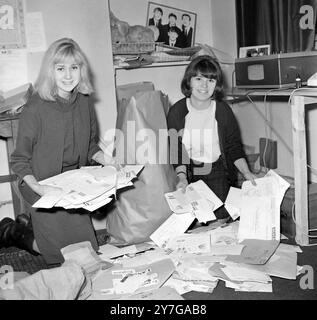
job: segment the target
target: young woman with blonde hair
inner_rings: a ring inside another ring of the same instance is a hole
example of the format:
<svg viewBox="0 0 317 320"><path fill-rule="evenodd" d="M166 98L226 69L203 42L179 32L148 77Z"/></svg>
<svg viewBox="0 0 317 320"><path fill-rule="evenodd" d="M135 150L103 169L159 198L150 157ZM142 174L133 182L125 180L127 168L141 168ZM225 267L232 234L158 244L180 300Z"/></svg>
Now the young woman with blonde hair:
<svg viewBox="0 0 317 320"><path fill-rule="evenodd" d="M39 184L40 181L63 172L85 166L95 161L103 165L107 162L103 153L98 144L98 138L97 121L91 94L93 90L88 62L82 50L74 40L67 38L57 40L51 44L44 56L38 78L34 86L34 93L24 107L20 117L16 148L11 157L12 168L19 178L19 188L27 205L30 217L30 221L23 219L15 221L7 217L0 222L0 247L16 246L34 253L41 253L48 264L63 263L63 258L60 249L70 244L85 241L90 241L94 250L99 249L90 215L82 210L66 210L62 208L42 209L32 208L32 204L42 196L47 194L62 191L51 186Z"/></svg>

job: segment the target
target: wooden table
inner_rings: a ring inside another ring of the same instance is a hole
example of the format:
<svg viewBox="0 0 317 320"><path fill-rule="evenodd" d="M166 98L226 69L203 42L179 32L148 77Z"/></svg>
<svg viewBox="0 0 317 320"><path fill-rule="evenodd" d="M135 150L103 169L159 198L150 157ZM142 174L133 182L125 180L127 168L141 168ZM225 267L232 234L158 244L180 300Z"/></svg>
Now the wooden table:
<svg viewBox="0 0 317 320"><path fill-rule="evenodd" d="M292 125L293 145L293 151L295 190L295 203L296 237L295 239L298 244L303 245L309 245L309 236L308 196L307 165L306 135L305 116L305 107L310 104L317 104L317 89L304 87L296 90L295 89L253 90L251 91L235 89L226 95L234 100L228 100L232 103L248 100L247 95L251 97L270 97L270 101L276 97L289 97L291 106Z"/></svg>
<svg viewBox="0 0 317 320"><path fill-rule="evenodd" d="M9 175L0 176L0 183L10 182L11 186L13 204L15 216L16 216L22 212L23 204L22 199L17 186L17 179L16 175L12 172L10 162L10 157L13 151L14 151L17 134L18 128L19 114L12 115L0 114L0 138L5 139L7 148L7 153L9 165Z"/></svg>

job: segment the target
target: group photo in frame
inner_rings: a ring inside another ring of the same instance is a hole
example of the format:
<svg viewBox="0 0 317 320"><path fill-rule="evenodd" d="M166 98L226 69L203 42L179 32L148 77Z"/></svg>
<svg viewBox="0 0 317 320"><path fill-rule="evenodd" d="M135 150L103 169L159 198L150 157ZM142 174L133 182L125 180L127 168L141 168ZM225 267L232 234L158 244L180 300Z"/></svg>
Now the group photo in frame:
<svg viewBox="0 0 317 320"><path fill-rule="evenodd" d="M270 55L270 45L261 45L257 46L252 46L244 47L240 47L239 52L239 58L255 57L256 56Z"/></svg>
<svg viewBox="0 0 317 320"><path fill-rule="evenodd" d="M175 8L160 4L159 3L149 2L147 12L146 26L156 26L159 32L156 42L160 42L167 46L181 48L185 48L189 47L194 46L195 40L196 27L197 19L197 14L195 13L180 9L181 8Z"/></svg>

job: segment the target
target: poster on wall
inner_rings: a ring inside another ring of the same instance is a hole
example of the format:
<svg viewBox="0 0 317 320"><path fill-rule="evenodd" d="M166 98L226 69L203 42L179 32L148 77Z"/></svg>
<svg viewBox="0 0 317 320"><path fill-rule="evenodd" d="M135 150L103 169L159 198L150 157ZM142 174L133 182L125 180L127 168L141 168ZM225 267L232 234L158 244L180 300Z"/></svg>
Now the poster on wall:
<svg viewBox="0 0 317 320"><path fill-rule="evenodd" d="M195 37L197 18L197 14L192 12L186 11L179 8L175 8L152 2L148 3L146 26L156 26L159 31L159 36L157 42L162 42L166 45L173 47L184 48L193 46L195 42Z"/></svg>
<svg viewBox="0 0 317 320"><path fill-rule="evenodd" d="M25 13L23 0L0 0L0 49L22 49L26 48L25 19L24 13Z"/></svg>
<svg viewBox="0 0 317 320"><path fill-rule="evenodd" d="M27 53L26 49L2 49L0 52L0 96L2 96L7 92L18 87L27 83L28 81L27 74L28 76L27 63Z"/></svg>

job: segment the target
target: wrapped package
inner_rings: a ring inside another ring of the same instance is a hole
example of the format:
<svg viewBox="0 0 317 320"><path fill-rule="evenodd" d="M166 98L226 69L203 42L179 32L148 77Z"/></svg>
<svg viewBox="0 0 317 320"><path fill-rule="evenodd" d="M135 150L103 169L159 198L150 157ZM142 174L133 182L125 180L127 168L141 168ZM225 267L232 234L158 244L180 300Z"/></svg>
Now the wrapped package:
<svg viewBox="0 0 317 320"><path fill-rule="evenodd" d="M131 189L119 191L113 210L106 216L106 227L111 237L111 243L117 245L125 245L139 243L150 240L149 236L170 216L171 211L164 197L165 193L175 190L176 176L173 167L169 163L167 128L163 93L159 91L137 92L129 101L125 108L118 108L117 129L121 129L116 134L115 154L117 162L128 164L142 164L144 167Z"/></svg>

